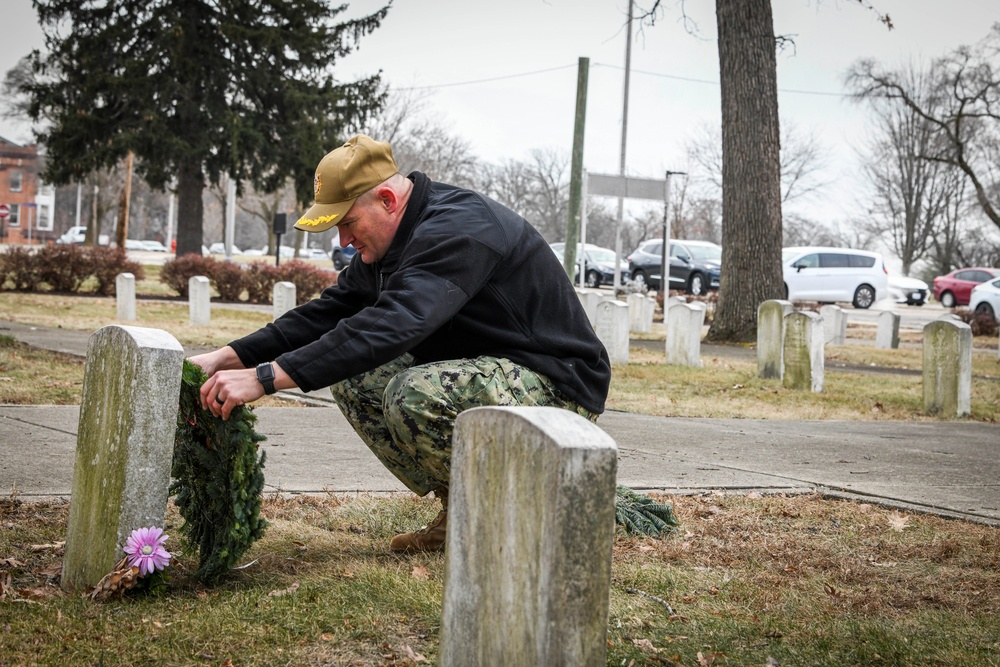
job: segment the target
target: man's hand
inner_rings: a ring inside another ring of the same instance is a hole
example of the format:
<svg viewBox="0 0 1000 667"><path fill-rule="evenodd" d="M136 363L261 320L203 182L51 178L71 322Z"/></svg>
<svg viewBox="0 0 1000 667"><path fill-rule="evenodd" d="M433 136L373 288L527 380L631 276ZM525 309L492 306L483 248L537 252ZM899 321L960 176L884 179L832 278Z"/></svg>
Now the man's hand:
<svg viewBox="0 0 1000 667"><path fill-rule="evenodd" d="M210 377L220 370L242 369L244 367L233 347L226 346L214 351L190 357L189 361L201 367L206 374Z"/></svg>
<svg viewBox="0 0 1000 667"><path fill-rule="evenodd" d="M264 389L257 379L255 369L240 369L236 370L222 370L215 373L203 384L200 393L202 407L210 411L224 420L228 420L232 412L237 406L257 400L265 394Z"/></svg>

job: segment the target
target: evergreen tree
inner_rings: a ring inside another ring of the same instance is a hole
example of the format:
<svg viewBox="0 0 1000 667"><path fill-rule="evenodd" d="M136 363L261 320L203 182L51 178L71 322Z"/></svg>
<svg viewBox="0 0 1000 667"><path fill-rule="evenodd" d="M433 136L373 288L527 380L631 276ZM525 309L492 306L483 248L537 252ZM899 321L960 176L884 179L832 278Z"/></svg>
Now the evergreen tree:
<svg viewBox="0 0 1000 667"><path fill-rule="evenodd" d="M47 53L32 53L33 76L19 88L30 99L29 112L33 120L45 122L36 139L48 149L46 180L59 185L115 164L131 150L136 154L136 171L154 187L165 188L175 177L178 196L177 255L202 252L202 192L207 182L217 184L224 173L266 191L280 187L287 177L294 178L297 198L304 205L313 198L313 171L323 155L341 143L351 128L362 126L383 102L378 75L352 82L338 81L332 71L336 59L353 51L361 37L377 29L388 10L388 5L368 16L336 24L335 18L347 8L319 0L33 0L46 38Z"/></svg>

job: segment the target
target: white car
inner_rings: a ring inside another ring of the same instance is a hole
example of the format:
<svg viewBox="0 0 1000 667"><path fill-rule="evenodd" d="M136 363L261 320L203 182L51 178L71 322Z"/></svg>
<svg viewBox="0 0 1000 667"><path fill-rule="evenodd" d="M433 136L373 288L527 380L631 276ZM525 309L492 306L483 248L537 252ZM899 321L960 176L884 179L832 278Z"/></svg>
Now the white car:
<svg viewBox="0 0 1000 667"><path fill-rule="evenodd" d="M220 242L211 244L209 248L209 254L225 254L225 244ZM231 249L233 255L239 255L244 253L240 250L237 246L233 245Z"/></svg>
<svg viewBox="0 0 1000 667"><path fill-rule="evenodd" d="M156 252L167 252L167 248L161 242L153 240L146 240L141 242L144 250Z"/></svg>
<svg viewBox="0 0 1000 667"><path fill-rule="evenodd" d="M851 302L856 308L867 309L877 300L888 296L888 273L881 254L862 250L824 247L793 247L782 249L782 262L786 299L793 301L801 300L823 302Z"/></svg>
<svg viewBox="0 0 1000 667"><path fill-rule="evenodd" d="M125 244L125 250L145 250L145 248L142 241L135 239L126 239Z"/></svg>
<svg viewBox="0 0 1000 667"><path fill-rule="evenodd" d="M929 292L929 287L927 283L918 279L904 276L896 276L890 275L888 279L888 292L890 297L897 303L904 303L908 305L922 306L926 303Z"/></svg>
<svg viewBox="0 0 1000 667"><path fill-rule="evenodd" d="M56 244L83 244L85 241L87 226L74 226L69 229L56 240ZM110 241L108 234L100 234L99 241L99 245L108 245Z"/></svg>
<svg viewBox="0 0 1000 667"><path fill-rule="evenodd" d="M984 314L992 317L1000 324L1000 278L994 280L982 283L973 288L971 293L969 309L977 314Z"/></svg>
<svg viewBox="0 0 1000 667"><path fill-rule="evenodd" d="M326 252L319 248L300 249L300 259L328 260L329 258Z"/></svg>

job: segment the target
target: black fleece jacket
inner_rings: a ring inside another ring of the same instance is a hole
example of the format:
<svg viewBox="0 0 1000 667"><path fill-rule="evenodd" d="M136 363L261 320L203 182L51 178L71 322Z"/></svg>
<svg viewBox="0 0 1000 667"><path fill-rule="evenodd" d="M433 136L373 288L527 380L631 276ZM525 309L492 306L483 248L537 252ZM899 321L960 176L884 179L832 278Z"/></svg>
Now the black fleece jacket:
<svg viewBox="0 0 1000 667"><path fill-rule="evenodd" d="M561 393L594 413L603 412L611 375L608 353L599 341L561 264L535 228L513 211L474 191L431 181L421 172L409 174L414 186L397 232L383 260L369 266L357 255L340 275L337 285L325 289L320 297L294 309L254 333L231 343L245 367L273 360L305 391L333 384L379 366L409 351L419 363L484 356L503 357L549 377Z"/></svg>

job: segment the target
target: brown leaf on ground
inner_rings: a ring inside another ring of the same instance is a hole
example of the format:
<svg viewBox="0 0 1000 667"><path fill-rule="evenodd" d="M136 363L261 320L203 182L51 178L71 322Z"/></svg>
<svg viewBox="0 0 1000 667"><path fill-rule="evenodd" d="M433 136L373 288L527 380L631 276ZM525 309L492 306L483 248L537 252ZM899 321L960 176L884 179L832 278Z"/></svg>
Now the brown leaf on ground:
<svg viewBox="0 0 1000 667"><path fill-rule="evenodd" d="M8 558L0 559L0 567L9 568L16 568L23 567L24 563L18 562L13 556Z"/></svg>
<svg viewBox="0 0 1000 667"><path fill-rule="evenodd" d="M34 545L29 546L29 550L33 552L37 552L51 550L58 551L64 548L65 544L65 541L55 543Z"/></svg>
<svg viewBox="0 0 1000 667"><path fill-rule="evenodd" d="M293 593L297 591L300 585L297 581L285 589L277 589L272 591L268 593L268 597L278 597Z"/></svg>
<svg viewBox="0 0 1000 667"><path fill-rule="evenodd" d="M402 647L407 656L407 658L415 664L420 663L424 663L429 662L426 657L419 653L415 653L411 647L407 645L403 645Z"/></svg>
<svg viewBox="0 0 1000 667"><path fill-rule="evenodd" d="M654 646L650 640L646 639L633 639L633 644L638 648L646 652L653 653L658 653L658 649Z"/></svg>
<svg viewBox="0 0 1000 667"><path fill-rule="evenodd" d="M903 532L904 529L907 528L910 521L910 518L897 512L894 512L887 516L887 521L891 529L897 532Z"/></svg>
<svg viewBox="0 0 1000 667"><path fill-rule="evenodd" d="M411 576L416 579L421 580L427 580L430 578L430 574L426 567L421 565L417 565L413 567L411 572Z"/></svg>
<svg viewBox="0 0 1000 667"><path fill-rule="evenodd" d="M120 596L127 590L135 586L139 578L139 567L133 567L127 566L127 556L118 563L113 571L105 575L95 586L89 595L91 599L100 601L107 600L115 596Z"/></svg>

